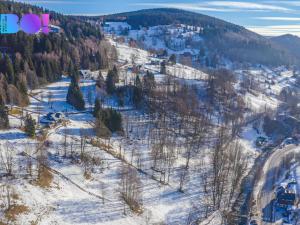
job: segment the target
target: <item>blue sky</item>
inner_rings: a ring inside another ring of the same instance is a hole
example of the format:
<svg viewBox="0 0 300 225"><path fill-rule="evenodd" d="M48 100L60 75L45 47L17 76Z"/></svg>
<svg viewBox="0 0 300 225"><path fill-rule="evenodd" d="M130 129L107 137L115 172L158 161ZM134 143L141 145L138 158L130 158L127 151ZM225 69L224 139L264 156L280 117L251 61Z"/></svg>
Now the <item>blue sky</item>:
<svg viewBox="0 0 300 225"><path fill-rule="evenodd" d="M256 0L187 0L87 0L19 0L21 1L38 5L66 14L85 15L100 15L141 9L146 8L153 8L164 7L184 9L201 13L217 17L246 27L254 31L264 35L279 35L289 33L300 36L300 0L264 0L260 1Z"/></svg>

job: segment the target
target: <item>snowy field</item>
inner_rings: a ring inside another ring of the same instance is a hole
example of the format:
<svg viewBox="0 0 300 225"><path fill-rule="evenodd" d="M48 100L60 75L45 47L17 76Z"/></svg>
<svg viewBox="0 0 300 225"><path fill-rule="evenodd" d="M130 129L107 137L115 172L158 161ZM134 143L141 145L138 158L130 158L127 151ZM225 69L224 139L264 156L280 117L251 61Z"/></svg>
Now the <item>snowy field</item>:
<svg viewBox="0 0 300 225"><path fill-rule="evenodd" d="M201 182L197 173L189 175L186 191L182 193L177 191L179 186L178 169L186 161L179 157L171 174L169 185L164 185L150 177L153 173L147 161L149 154L147 142L143 137L143 127L147 126L147 121L139 120L138 112L128 111L123 113L126 118L131 118L133 134L127 139L117 136L113 137L110 141L113 150L118 152L121 145L127 161L137 166L138 151L142 156L143 166L142 170L148 174L138 173L142 182L141 189L143 196L143 213L139 215L132 213L126 206L124 212L124 204L120 199L120 180L119 173L122 161L100 148L87 145L86 150L87 154L99 159L101 163L93 168L91 177L85 178L83 165L75 161L70 155L78 153L80 149L80 135L82 131L91 137L95 136L92 128L93 116L88 112L78 112L65 102L69 82L69 78L64 78L60 81L49 85L41 89L34 90L32 93L31 104L25 109L31 112L34 118L38 119L38 115L44 115L48 112L65 112L68 116L66 126L59 126L49 129L47 153L49 167L54 170L53 179L49 187L43 188L33 183L34 178L24 178L21 173L16 176L20 177L11 181L19 197L17 201L27 206L29 210L18 217L19 224L32 224L35 220L40 224L111 224L138 224L154 224L162 222L169 224L183 224L194 213L202 212L201 206L205 199L201 186ZM24 149L24 145L29 146L26 150L28 154L35 158L37 157L36 148L36 140L30 139L18 128L20 120L11 117L11 124L16 128L1 132L1 143L10 142L14 147L15 159L21 167L26 158L21 153ZM243 143L253 159L256 150L253 145L253 131L245 129L245 139ZM88 92L95 89L93 80L85 80L81 82L81 88L88 103ZM192 161L190 171L198 171L199 162ZM63 146L65 135L67 135L67 146ZM63 154L65 147L67 152L67 158ZM203 158L205 162L205 154Z"/></svg>
<svg viewBox="0 0 300 225"><path fill-rule="evenodd" d="M32 183L33 178L24 178L22 174L18 174L19 178L11 181L19 197L18 201L28 207L28 211L18 217L19 224L32 224L35 220L40 224L150 224L162 222L169 224L181 224L187 219L195 203L200 204L202 200L202 196L199 179L191 177L188 186L192 187L182 194L177 191L176 168L173 174L171 185L163 185L149 176L142 173L139 174L142 182L143 204L144 211L142 215L132 214L126 206L124 214L124 204L120 199L119 187L120 182L119 173L121 161L101 149L88 145L85 152L101 160L101 164L95 167L90 178L85 178L82 165L72 161L70 156L66 158L61 154L66 146L62 145L65 132L67 136L67 147L68 155L73 151L79 153L80 132L87 132L90 136L94 136L91 124L93 120L91 114L77 112L65 102L69 79L63 79L46 87L33 91L34 96L27 110L33 111L32 115L37 119L40 112L42 116L51 111L61 111L69 113L67 125L53 128L48 130L48 141L47 154L50 168L54 170L53 179L50 186L45 189ZM29 146L26 150L29 155L36 158L35 140L28 139L24 133L16 128L1 133L1 143L9 142L14 145L14 152L20 165L27 158L20 154L24 149L24 144ZM127 160L131 161L132 150L130 142L135 141L137 151L146 151L145 140L123 140L117 137L111 140L111 145L118 150L118 146L123 143ZM93 81L83 81L81 86L85 96L88 90L95 87ZM49 92L51 97L51 103L41 102ZM18 119L11 119L12 124L18 127ZM150 168L145 164L144 171L151 173ZM196 166L192 170L197 170Z"/></svg>
<svg viewBox="0 0 300 225"><path fill-rule="evenodd" d="M65 102L70 80L65 76L61 80L31 92L30 105L24 109L38 121L43 116L50 112L62 112L66 114L66 123L47 129L46 164L51 176L49 185L43 186L36 183L37 176L36 172L30 176L26 175L26 165L30 158L34 172L38 166L37 160L41 151L37 147L38 141L34 139L29 139L20 128L22 121L18 115L10 117L11 130L0 131L0 144L4 146L9 145L14 157L14 171L16 179L6 180L2 182L14 187L14 191L18 196L16 202L27 207L26 211L17 217L15 223L25 225L39 224L44 225L72 225L76 224L123 225L159 224L182 225L192 216L205 214L205 205L207 201L207 196L203 190L203 182L200 171L209 160L208 149L203 149L197 157L191 159L188 177L185 185L184 192L179 192L180 174L180 169L185 163L186 159L181 153L180 146L174 149L177 154L168 184L163 184L157 175L151 168L149 143L146 137L149 126L149 119L138 111L131 108L122 108L123 128L126 121L130 121L128 138L116 134L109 140L100 139L97 147L93 142L96 138L93 127L94 119L91 113L95 95L95 81L90 79L82 79L80 85L86 104L86 111L79 112ZM276 72L265 68L259 69L255 68L246 72L262 80L271 75L277 81L268 88L273 92L267 92L265 88L257 94L247 92L244 97L246 103L250 109L256 112L260 112L266 109L276 109L280 103L277 94L285 87L291 85L293 73L283 68ZM140 190L143 210L141 214L133 213L123 201L120 196L120 171L123 164L129 164L138 171L138 176L141 182ZM134 74L128 71L133 54L137 64L142 65L153 73L157 82L164 81L164 75L160 74L160 66L150 64L152 59L147 51L129 47L124 44L117 44L111 40L112 44L116 46L119 56L119 63L127 63L119 78L125 82L133 82ZM249 169L260 151L255 145L255 140L265 134L257 132L250 123L243 130L239 138L239 142L244 148ZM207 80L207 74L199 70L179 64L167 67L170 74L179 79L203 87L203 81ZM82 136L86 136L85 154L98 163L91 165L83 164L78 158L82 151ZM203 224L218 225L221 216L216 212L207 219ZM105 101L105 107L115 107L115 101Z"/></svg>

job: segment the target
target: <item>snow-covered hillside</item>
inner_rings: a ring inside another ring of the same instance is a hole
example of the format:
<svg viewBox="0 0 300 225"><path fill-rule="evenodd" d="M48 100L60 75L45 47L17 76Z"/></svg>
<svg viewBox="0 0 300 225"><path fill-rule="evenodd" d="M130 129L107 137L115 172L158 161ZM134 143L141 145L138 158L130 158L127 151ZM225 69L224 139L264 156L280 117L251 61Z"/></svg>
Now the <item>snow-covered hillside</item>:
<svg viewBox="0 0 300 225"><path fill-rule="evenodd" d="M201 224L217 224L221 217L220 212L209 207L211 199L205 186L210 184L206 170L212 159L211 142L200 147L189 156L185 151L185 144L182 137L176 137L168 146L174 153L170 161L168 181L166 183L166 175L154 169L151 160L152 155L150 133L153 118L132 106L127 104L120 106L113 96L106 96L102 106L119 110L123 118L123 127L128 136L115 133L110 139L97 138L94 130L95 120L92 113L96 93L95 80L99 71L83 70L80 86L86 102L86 111L78 111L65 102L70 79L66 77L59 81L38 89L31 91L30 106L23 108L13 107L9 116L11 129L0 132L1 155L3 159L12 159L13 165L12 176L1 177L0 207L12 204L23 210L9 212L1 210L0 224L45 225L56 224L63 225L86 224L113 225L122 224L130 225L155 224L182 225L191 220ZM110 39L111 44L115 46L118 54L119 81L117 87L133 85L138 73L142 78L148 70L153 73L156 83L167 86L166 79L173 77L176 82L191 86L196 90L199 97L203 98L210 76L208 72L178 63L169 63L166 67L166 74L161 74L161 64L163 60L147 51ZM283 88L295 85L294 72L285 67L271 68L259 66L233 72L237 79L234 88L237 95L242 97L247 107L246 116L269 110L276 110L281 103L279 96ZM267 138L260 125L255 127L251 120L245 122L239 135L231 141L242 149L245 162L245 174L249 171L255 159L261 153L261 148L256 145L257 138ZM124 164L136 172L139 185L138 190L142 200L142 210L134 213L121 197L122 175ZM38 122L38 139L29 139L23 131L23 119L21 112L30 114L38 121L50 112L60 112L66 115L65 121L46 128ZM245 93L241 92L245 77L256 83L255 88L249 87ZM218 128L219 124L216 118L216 113L212 112L210 132L215 134L214 125ZM6 197L8 189L14 196L9 204ZM188 174L182 174L188 158ZM103 78L107 79L107 71L102 71ZM179 191L181 185L184 178L184 190ZM1 173L5 174L5 167L1 167ZM185 35L195 35L188 31ZM118 27L125 24L114 24ZM131 32L130 35L140 35ZM14 214L13 220L9 214Z"/></svg>

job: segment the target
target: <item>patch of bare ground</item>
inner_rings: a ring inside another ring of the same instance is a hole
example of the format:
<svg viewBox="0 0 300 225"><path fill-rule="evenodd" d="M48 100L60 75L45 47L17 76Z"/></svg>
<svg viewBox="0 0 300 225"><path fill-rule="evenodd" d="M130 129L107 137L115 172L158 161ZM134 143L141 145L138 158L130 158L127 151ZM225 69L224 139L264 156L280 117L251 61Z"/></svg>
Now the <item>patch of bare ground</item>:
<svg viewBox="0 0 300 225"><path fill-rule="evenodd" d="M36 181L34 183L39 186L43 188L49 188L51 186L53 179L53 175L49 169L45 167L41 166L41 168L39 170L39 174Z"/></svg>
<svg viewBox="0 0 300 225"><path fill-rule="evenodd" d="M124 200L131 210L133 212L138 215L141 215L142 214L144 210L141 204L131 199L125 198L127 197L122 196L123 201Z"/></svg>
<svg viewBox="0 0 300 225"><path fill-rule="evenodd" d="M9 114L12 115L13 115L17 116L22 115L22 110L18 108L12 108L9 110Z"/></svg>
<svg viewBox="0 0 300 225"><path fill-rule="evenodd" d="M99 139L91 139L90 144L96 147L100 147L98 148L103 149L107 151L111 151L110 152L115 154L111 145L107 143L105 143Z"/></svg>
<svg viewBox="0 0 300 225"><path fill-rule="evenodd" d="M92 177L91 173L87 172L84 172L84 177L86 180L90 180Z"/></svg>
<svg viewBox="0 0 300 225"><path fill-rule="evenodd" d="M4 211L4 216L7 221L12 222L16 221L17 217L20 215L29 211L29 208L27 206L19 204L14 204L16 205L13 205ZM4 222L0 222L0 225L5 224ZM8 224L10 224L9 222Z"/></svg>

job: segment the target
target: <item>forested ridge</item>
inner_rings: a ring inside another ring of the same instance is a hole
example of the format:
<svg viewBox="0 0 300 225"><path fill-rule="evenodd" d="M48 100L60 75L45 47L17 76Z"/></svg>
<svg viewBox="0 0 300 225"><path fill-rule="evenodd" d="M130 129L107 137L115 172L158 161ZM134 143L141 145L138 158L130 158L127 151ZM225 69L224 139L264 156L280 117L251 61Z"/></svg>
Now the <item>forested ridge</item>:
<svg viewBox="0 0 300 225"><path fill-rule="evenodd" d="M271 40L284 48L286 48L289 52L297 57L300 57L300 37L294 35L288 34L279 36L275 37L272 37Z"/></svg>
<svg viewBox="0 0 300 225"><path fill-rule="evenodd" d="M50 14L50 24L59 26L61 29L61 33L56 33L29 35L21 31L16 34L0 35L0 98L7 104L25 105L29 102L27 97L28 88L33 89L50 82L60 79L63 74L71 76L78 73L78 69L98 69L107 68L109 64L109 52L111 52L111 46L104 40L103 35L98 28L79 18L71 16L65 16L54 12L50 12L42 8L22 3L17 3L6 1L0 3L0 13L12 13L20 15L30 13L39 13L46 12Z"/></svg>
<svg viewBox="0 0 300 225"><path fill-rule="evenodd" d="M273 66L284 65L299 64L299 58L289 52L284 48L271 40L253 32L241 26L237 25L212 17L197 13L177 9L165 8L159 8L157 9L148 9L131 12L103 16L104 21L125 21L132 26L133 29L139 29L142 27L148 27L161 25L180 24L184 24L202 27L203 31L202 36L204 39L208 48L216 54L241 63L248 63L269 65Z"/></svg>

